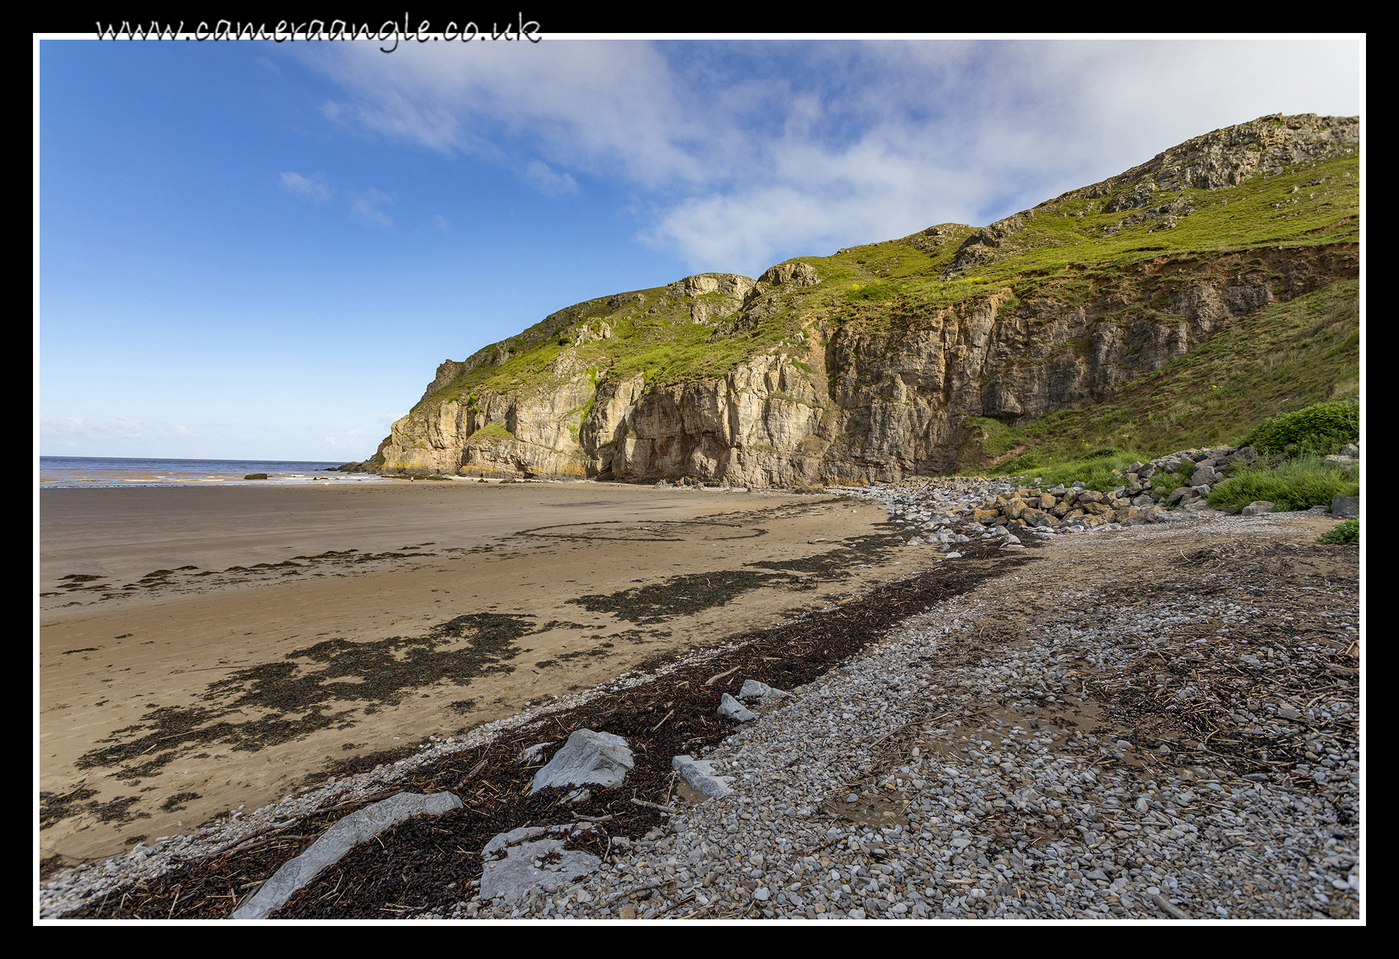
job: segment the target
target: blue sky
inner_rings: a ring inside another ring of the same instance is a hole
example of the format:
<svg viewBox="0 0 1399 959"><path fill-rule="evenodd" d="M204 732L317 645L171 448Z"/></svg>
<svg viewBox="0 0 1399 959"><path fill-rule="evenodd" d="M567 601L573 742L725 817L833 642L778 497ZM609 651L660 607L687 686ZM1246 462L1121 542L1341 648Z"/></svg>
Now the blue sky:
<svg viewBox="0 0 1399 959"><path fill-rule="evenodd" d="M1274 112L1356 115L1363 111L1363 37L1023 40L652 40L549 37L538 42L403 43L386 55L378 42L36 41L36 438L44 455L227 457L345 461L367 458L447 358L460 359L578 301L714 270L756 275L780 260L901 236L943 221L983 224L1126 169L1191 136Z"/></svg>

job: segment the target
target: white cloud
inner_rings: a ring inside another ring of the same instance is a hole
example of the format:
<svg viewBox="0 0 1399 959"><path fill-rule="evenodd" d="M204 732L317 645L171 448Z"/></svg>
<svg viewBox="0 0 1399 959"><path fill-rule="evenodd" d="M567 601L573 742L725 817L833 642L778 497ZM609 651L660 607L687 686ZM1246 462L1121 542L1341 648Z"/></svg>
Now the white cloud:
<svg viewBox="0 0 1399 959"><path fill-rule="evenodd" d="M88 439L140 439L145 437L146 429L142 421L119 416L102 421L91 421L84 416L58 418L54 417L40 417L41 435L56 438L64 437Z"/></svg>
<svg viewBox="0 0 1399 959"><path fill-rule="evenodd" d="M292 171L284 171L279 176L280 184L283 190L289 193L300 197L318 205L326 202L332 197L332 192L325 181L325 174L318 173L308 177Z"/></svg>
<svg viewBox="0 0 1399 959"><path fill-rule="evenodd" d="M394 203L394 195L383 192L371 186L363 193L350 192L351 204L351 216L369 225L387 228L393 225L392 219L376 207Z"/></svg>
<svg viewBox="0 0 1399 959"><path fill-rule="evenodd" d="M441 231L445 232L450 228L447 220L441 213L434 216L434 223Z"/></svg>
<svg viewBox="0 0 1399 959"><path fill-rule="evenodd" d="M532 160L525 171L524 178L540 192L548 196L558 196L568 194L577 194L579 189L572 176L567 173L557 174L546 164L538 160Z"/></svg>
<svg viewBox="0 0 1399 959"><path fill-rule="evenodd" d="M403 48L389 58L364 43L318 45L297 51L341 87L329 116L448 155L466 154L521 169L526 180L548 196L577 192L576 172L602 178L632 194L648 219L638 236L702 269L757 269L777 257L828 245L872 241L949 219L981 224L1071 189L1113 175L1189 137L1275 112L1358 113L1360 100L1361 36L1291 38L1014 40L654 42L638 40L548 40L537 47L490 44L467 55L445 43Z"/></svg>

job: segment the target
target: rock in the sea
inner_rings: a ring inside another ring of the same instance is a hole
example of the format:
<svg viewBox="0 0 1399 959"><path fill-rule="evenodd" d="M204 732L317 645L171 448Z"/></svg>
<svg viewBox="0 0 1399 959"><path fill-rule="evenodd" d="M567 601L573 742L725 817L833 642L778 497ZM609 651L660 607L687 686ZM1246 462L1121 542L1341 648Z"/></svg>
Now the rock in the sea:
<svg viewBox="0 0 1399 959"><path fill-rule="evenodd" d="M631 751L623 737L586 729L580 729L573 732L565 744L544 767L535 774L531 795L549 787L596 785L604 788L620 784L634 765Z"/></svg>

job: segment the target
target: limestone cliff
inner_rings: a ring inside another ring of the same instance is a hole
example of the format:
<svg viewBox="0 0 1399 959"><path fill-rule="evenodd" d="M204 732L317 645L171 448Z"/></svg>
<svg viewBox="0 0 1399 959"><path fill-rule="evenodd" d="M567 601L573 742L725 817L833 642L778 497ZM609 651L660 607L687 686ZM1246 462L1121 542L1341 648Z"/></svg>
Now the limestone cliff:
<svg viewBox="0 0 1399 959"><path fill-rule="evenodd" d="M540 478L682 479L759 486L890 480L954 468L967 416L991 417L1015 425L1068 405L1096 402L1206 341L1232 319L1358 273L1358 123L1351 118L1269 117L1195 138L1130 171L981 228L945 223L905 238L777 264L756 280L729 274L694 275L666 286L579 303L461 362L445 361L413 411L395 423L374 461L383 471Z"/></svg>

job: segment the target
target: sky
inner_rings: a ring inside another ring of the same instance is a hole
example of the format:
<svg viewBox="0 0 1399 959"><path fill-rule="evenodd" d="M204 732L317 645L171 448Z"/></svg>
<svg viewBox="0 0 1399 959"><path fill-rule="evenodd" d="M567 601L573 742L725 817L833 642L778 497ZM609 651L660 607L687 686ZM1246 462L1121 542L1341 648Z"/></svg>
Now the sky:
<svg viewBox="0 0 1399 959"><path fill-rule="evenodd" d="M35 450L45 455L276 459L341 462L366 459L421 395L443 359L460 360L580 300L658 286L704 271L757 275L779 261L907 235L939 222L984 224L1123 171L1190 137L1269 114L1363 115L1364 37L1303 37L970 39L616 38L549 34L544 23L535 42L423 40L313 41L112 40L71 34L35 39L34 220Z"/></svg>

